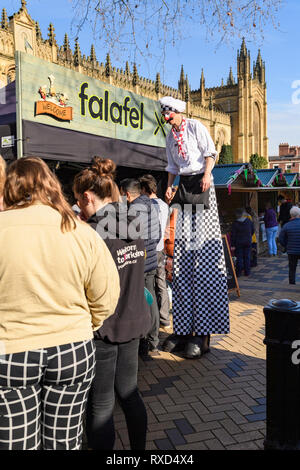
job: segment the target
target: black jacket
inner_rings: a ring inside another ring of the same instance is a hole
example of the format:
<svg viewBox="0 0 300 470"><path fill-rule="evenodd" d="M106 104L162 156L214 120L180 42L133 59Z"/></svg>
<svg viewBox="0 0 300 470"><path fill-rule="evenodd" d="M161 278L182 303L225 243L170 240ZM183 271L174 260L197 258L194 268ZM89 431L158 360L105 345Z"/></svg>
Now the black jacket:
<svg viewBox="0 0 300 470"><path fill-rule="evenodd" d="M130 223L134 222L133 218L128 215L127 205L116 203L111 203L102 208L87 221L99 234L104 240L108 247L117 266L120 278L120 297L114 314L105 320L101 328L94 333L95 339L100 338L104 339L107 338L110 342L117 343L121 343L146 336L150 329L151 325L150 309L145 299L144 292L144 261L145 257L144 242L142 239L133 240L130 236L130 230L127 234Z"/></svg>
<svg viewBox="0 0 300 470"><path fill-rule="evenodd" d="M161 232L159 220L159 207L157 202L145 195L141 195L132 202L129 206L129 214L136 216L141 223L137 225L138 232L143 238L145 245L146 254L145 269L145 273L157 269L157 253L156 249L161 237Z"/></svg>
<svg viewBox="0 0 300 470"><path fill-rule="evenodd" d="M254 227L253 223L246 217L244 221L240 221L236 220L232 225L231 236L231 246L236 247L250 247L252 243L252 236L254 233Z"/></svg>
<svg viewBox="0 0 300 470"><path fill-rule="evenodd" d="M279 219L278 219L281 224L282 228L290 219L290 209L292 208L292 204L289 202L284 202L286 203L282 203L280 207Z"/></svg>

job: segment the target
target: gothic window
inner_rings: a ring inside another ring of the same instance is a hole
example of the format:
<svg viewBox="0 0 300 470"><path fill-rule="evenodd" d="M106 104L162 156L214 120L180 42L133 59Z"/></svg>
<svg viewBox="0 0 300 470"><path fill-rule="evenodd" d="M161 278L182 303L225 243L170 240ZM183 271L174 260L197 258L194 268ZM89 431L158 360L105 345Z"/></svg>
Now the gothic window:
<svg viewBox="0 0 300 470"><path fill-rule="evenodd" d="M12 66L8 68L7 73L7 82L8 84L14 81L15 81L15 66Z"/></svg>
<svg viewBox="0 0 300 470"><path fill-rule="evenodd" d="M253 116L253 125L254 145L254 153L258 153L260 156L262 151L261 142L261 116L259 107L257 103L254 103Z"/></svg>

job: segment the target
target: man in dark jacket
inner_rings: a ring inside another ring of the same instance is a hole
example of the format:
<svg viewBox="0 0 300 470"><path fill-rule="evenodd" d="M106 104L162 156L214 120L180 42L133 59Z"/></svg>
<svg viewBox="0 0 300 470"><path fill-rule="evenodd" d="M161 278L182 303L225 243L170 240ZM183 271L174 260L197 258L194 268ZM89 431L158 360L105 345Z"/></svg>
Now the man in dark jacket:
<svg viewBox="0 0 300 470"><path fill-rule="evenodd" d="M137 235L144 239L145 249L146 255L144 273L145 283L145 287L149 290L153 297L153 302L150 308L152 319L152 326L145 341L141 340L140 347L140 354L146 357L150 349L151 355L159 355L158 347L159 341L159 313L155 290L155 277L157 266L157 245L160 239L161 234L159 220L159 209L157 203L153 201L146 195L141 193L141 186L138 180L132 179L126 179L121 182L120 188L122 196L126 196L129 206L129 214L137 218L140 223L131 229L136 230Z"/></svg>
<svg viewBox="0 0 300 470"><path fill-rule="evenodd" d="M292 207L292 203L288 202L284 196L280 195L277 200L281 203L280 208L279 217L278 219L282 228L290 219L290 210Z"/></svg>
<svg viewBox="0 0 300 470"><path fill-rule="evenodd" d="M249 220L246 216L244 209L236 209L236 221L232 224L231 235L231 246L235 251L235 255L237 259L236 268L236 275L241 276L243 269L246 276L250 275L251 255L251 249L252 237L254 233L254 227L253 222Z"/></svg>
<svg viewBox="0 0 300 470"><path fill-rule="evenodd" d="M281 231L279 235L279 240L281 244L286 250L288 255L289 263L289 284L295 284L295 280L297 264L300 257L300 208L295 206L290 209L290 214L291 220L285 224Z"/></svg>

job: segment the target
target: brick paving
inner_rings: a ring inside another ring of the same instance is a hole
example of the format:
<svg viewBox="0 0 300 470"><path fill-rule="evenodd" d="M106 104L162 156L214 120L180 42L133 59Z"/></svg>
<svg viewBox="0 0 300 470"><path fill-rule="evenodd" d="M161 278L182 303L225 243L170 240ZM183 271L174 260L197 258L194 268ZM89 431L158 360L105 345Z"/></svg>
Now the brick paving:
<svg viewBox="0 0 300 470"><path fill-rule="evenodd" d="M213 335L211 339L211 352L200 359L188 360L180 356L163 352L158 356L146 361L139 360L139 387L147 407L148 419L147 450L192 450L199 449L216 450L220 449L237 450L257 450L263 448L266 414L265 367L264 322L263 307L272 299L288 298L299 301L300 274L296 277L296 286L288 285L288 258L284 255L274 258L259 257L259 266L253 269L250 277L240 277L241 298L237 297L235 293L230 293L230 311L231 331L229 335ZM122 412L117 404L115 415L115 419L117 434L115 450L130 450L125 420ZM173 330L161 329L160 333L161 341Z"/></svg>

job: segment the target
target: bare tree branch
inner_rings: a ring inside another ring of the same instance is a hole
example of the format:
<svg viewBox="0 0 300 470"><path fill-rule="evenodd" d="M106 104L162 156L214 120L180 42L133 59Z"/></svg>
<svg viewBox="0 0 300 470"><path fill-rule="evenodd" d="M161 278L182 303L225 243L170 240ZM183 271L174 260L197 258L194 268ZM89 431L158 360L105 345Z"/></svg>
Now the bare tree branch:
<svg viewBox="0 0 300 470"><path fill-rule="evenodd" d="M72 26L77 36L86 24L90 25L94 38L107 50L117 58L133 57L135 62L140 56L145 59L156 56L162 63L166 53L166 47L170 42L174 45L190 35L196 27L206 33L206 37L220 42L229 42L232 38L244 36L257 41L263 40L265 27L270 24L275 28L279 27L277 15L283 0L72 0L74 12Z"/></svg>

